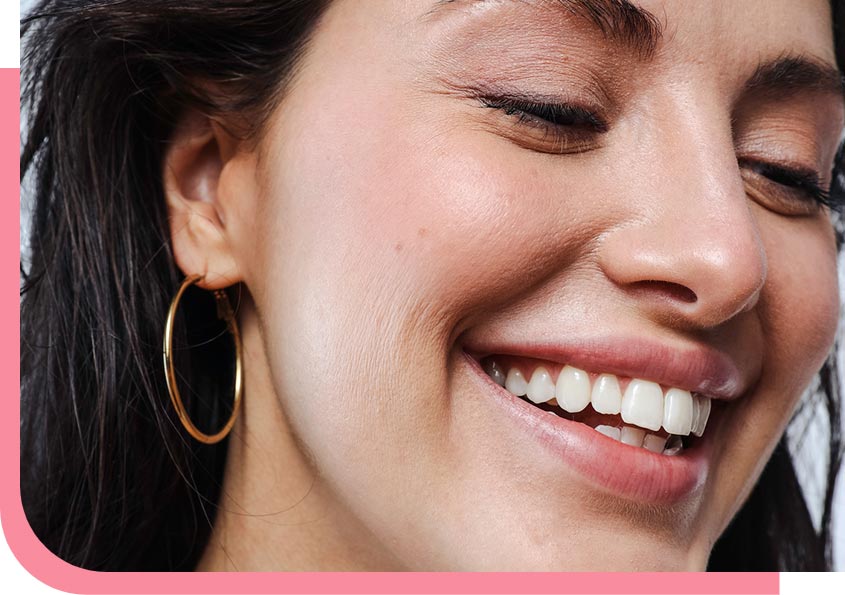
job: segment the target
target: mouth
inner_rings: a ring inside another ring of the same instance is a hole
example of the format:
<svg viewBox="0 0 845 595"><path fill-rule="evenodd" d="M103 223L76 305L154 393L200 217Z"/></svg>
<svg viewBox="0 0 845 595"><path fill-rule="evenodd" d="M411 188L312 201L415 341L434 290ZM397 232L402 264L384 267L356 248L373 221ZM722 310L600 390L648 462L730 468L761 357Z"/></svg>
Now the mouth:
<svg viewBox="0 0 845 595"><path fill-rule="evenodd" d="M519 399L549 414L584 425L613 440L665 456L677 456L694 446L697 440L703 436L711 411L711 397L675 387L663 386L654 381L605 373L588 372L573 366L503 355L490 355L479 362L485 373L497 384Z"/></svg>
<svg viewBox="0 0 845 595"><path fill-rule="evenodd" d="M497 423L538 444L552 460L539 467L539 474L559 469L553 476L565 477L573 471L595 488L626 500L654 504L675 504L697 492L707 478L714 439L724 408L722 400L736 398L740 392L708 394L714 375L706 374L710 369L694 357L661 360L666 366L655 365L655 358L666 351L661 349L637 350L631 345L620 344L605 353L613 353L606 368L601 367L603 358L593 354L572 352L576 361L590 361L590 369L563 362L564 357L545 358L534 353L529 356L487 349L480 351L463 349L477 389L472 396L489 409L491 403L498 405ZM661 372L657 377L638 377L637 369ZM666 383L666 377L682 381L675 384ZM560 355L572 350L559 349L553 352ZM650 365L642 365L644 356L649 358Z"/></svg>

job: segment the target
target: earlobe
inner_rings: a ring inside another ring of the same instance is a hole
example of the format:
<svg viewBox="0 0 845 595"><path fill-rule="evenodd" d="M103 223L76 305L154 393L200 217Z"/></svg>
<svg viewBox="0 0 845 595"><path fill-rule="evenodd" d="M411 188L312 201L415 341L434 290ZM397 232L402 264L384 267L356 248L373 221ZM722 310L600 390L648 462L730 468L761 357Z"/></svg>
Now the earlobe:
<svg viewBox="0 0 845 595"><path fill-rule="evenodd" d="M221 177L227 161L237 152L234 139L218 124L195 112L184 117L175 130L165 155L163 167L163 182L168 211L173 254L177 265L186 275L201 274L206 277L199 285L208 289L217 289L231 285L241 280L227 223L226 211L228 204L225 196L221 195Z"/></svg>

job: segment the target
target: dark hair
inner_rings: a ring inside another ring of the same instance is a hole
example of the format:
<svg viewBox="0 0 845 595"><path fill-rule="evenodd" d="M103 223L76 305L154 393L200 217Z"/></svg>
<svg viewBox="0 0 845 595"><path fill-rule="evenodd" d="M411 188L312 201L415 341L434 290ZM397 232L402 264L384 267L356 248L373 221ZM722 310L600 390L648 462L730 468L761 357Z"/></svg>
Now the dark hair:
<svg viewBox="0 0 845 595"><path fill-rule="evenodd" d="M170 405L161 363L163 326L168 306L182 279L172 257L161 173L163 152L177 120L187 107L238 124L243 138L254 138L296 74L296 67L329 0L174 1L168 0L44 0L22 24L22 111L28 122L21 158L21 181L32 198L27 265L21 267L21 493L25 512L36 535L62 560L94 570L193 570L208 541L221 486L226 445L202 446L185 437ZM781 440L750 498L713 550L712 569L816 570L830 567L830 514L835 476L842 456L837 370L832 356L819 376L830 427L830 456L821 529L814 528L785 439ZM231 344L194 350L179 365L181 379L214 404L230 398L227 385L208 378L207 370L224 367L232 360ZM185 403L200 428L217 428L228 413L195 398ZM201 320L210 306L197 291L185 297L180 311ZM841 70L845 47L842 1L834 0L838 59ZM179 345L205 343L181 331ZM833 192L845 192L841 171Z"/></svg>
<svg viewBox="0 0 845 595"><path fill-rule="evenodd" d="M281 95L327 2L314 0L188 1L158 0L46 0L22 23L23 67L22 107L28 116L28 134L21 154L21 174L32 190L29 268L24 271L21 306L21 490L24 509L35 533L49 549L72 564L96 570L192 570L208 540L222 477L227 444L205 447L185 437L169 403L162 363L162 344L166 311L182 279L173 261L161 174L164 147L180 114L188 107L241 124L240 135L255 135ZM219 340L219 348L178 361L181 387L190 387L213 403L231 401L226 384L209 372L232 362L231 345ZM196 399L186 405L199 428L221 428L221 413ZM178 312L201 319L210 306L200 290L185 295ZM188 321L176 323L176 345L200 344L180 330L195 326Z"/></svg>

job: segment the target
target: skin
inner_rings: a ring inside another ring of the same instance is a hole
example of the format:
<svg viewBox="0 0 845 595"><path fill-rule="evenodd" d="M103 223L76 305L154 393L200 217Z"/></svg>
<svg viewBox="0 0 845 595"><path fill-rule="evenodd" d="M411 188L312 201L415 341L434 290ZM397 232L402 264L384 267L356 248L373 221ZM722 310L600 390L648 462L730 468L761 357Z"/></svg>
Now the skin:
<svg viewBox="0 0 845 595"><path fill-rule="evenodd" d="M206 289L236 286L245 363L244 406L232 435L220 510L200 570L703 570L713 543L746 498L801 394L831 348L838 309L835 247L829 215L824 209L791 217L777 199L784 189L737 166L737 156L811 165L827 184L844 112L841 97L814 91L748 97L742 87L759 60L794 51L834 63L828 1L639 2L667 27L660 46L648 60L621 51L585 21L531 2L491 2L481 7L449 6L427 16L435 0L336 0L316 31L299 73L256 143L240 142L219 122L189 113L175 135L164 168L176 261L185 274L204 273ZM673 507L634 502L603 492L492 415L466 367L461 346L465 337L502 335L514 340L615 334L652 339L671 346L708 345L735 359L747 391L724 412L705 485ZM481 105L469 90L490 84L593 102L604 88L609 132L563 143L580 151L550 155L548 136L513 116Z"/></svg>

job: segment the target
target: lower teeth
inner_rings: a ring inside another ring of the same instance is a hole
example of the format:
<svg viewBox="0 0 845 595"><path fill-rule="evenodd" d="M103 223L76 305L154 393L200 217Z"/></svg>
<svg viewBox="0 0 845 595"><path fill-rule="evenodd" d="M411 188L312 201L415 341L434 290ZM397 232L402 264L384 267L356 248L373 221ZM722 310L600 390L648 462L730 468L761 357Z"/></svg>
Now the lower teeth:
<svg viewBox="0 0 845 595"><path fill-rule="evenodd" d="M684 450L684 445L681 437L676 435L670 435L666 440L662 450L658 450L661 438L652 434L646 434L643 438L644 431L634 426L623 426L620 428L604 425L600 425L593 428L598 432L613 439L629 445L638 446L651 452L659 453L668 456L673 456L677 455ZM649 440L653 441L653 447L649 447ZM644 438L643 442L639 441Z"/></svg>
<svg viewBox="0 0 845 595"><path fill-rule="evenodd" d="M645 432L635 426L613 426L601 424L594 426L587 424L598 432L623 443L630 444L630 439L622 440L622 429L627 428L632 431L627 432L628 437L629 435ZM677 435L669 435L661 453L666 456L675 456L681 453L685 448L682 437ZM579 420L575 420L573 414L569 414L553 406L546 403L540 405L532 403L523 397L519 397L533 405L538 407L545 411L550 415L567 419L581 423ZM650 450L652 453L657 451L646 448L644 444L638 445L645 450Z"/></svg>
<svg viewBox="0 0 845 595"><path fill-rule="evenodd" d="M681 452L684 448L683 441L681 437L676 435L671 435L667 441L666 445L663 452L664 455L672 456L677 454Z"/></svg>

